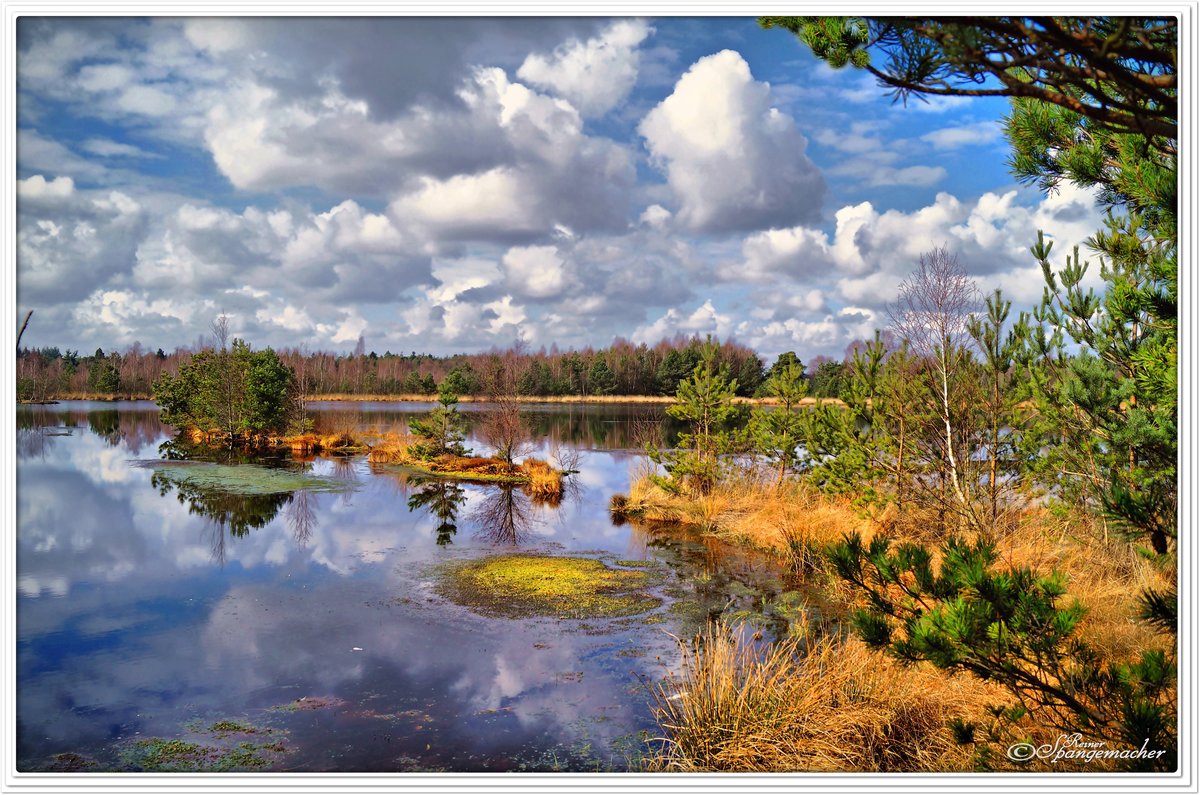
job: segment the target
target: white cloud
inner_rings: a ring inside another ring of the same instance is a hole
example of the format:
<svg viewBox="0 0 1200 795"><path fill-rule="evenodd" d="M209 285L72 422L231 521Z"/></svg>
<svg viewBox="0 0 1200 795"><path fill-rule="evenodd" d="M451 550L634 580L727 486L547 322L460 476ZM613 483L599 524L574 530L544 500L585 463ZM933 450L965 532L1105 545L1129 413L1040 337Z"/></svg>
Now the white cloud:
<svg viewBox="0 0 1200 795"><path fill-rule="evenodd" d="M392 202L389 211L395 219L411 219L425 227L434 238L509 240L561 236L561 230L585 231L625 226L630 191L636 177L629 151L608 140L584 135L580 116L569 104L532 91L518 83L511 83L501 69L480 69L460 93L475 118L484 118L491 127L488 135L508 145L510 163L489 169L442 178L427 175Z"/></svg>
<svg viewBox="0 0 1200 795"><path fill-rule="evenodd" d="M698 231L721 231L755 229L817 220L826 186L817 167L805 155L806 142L792 118L772 106L770 85L754 80L744 59L735 51L726 50L698 60L678 81L672 94L648 113L638 128L655 160L666 169L668 183L680 207L677 218L688 228Z"/></svg>
<svg viewBox="0 0 1200 795"><path fill-rule="evenodd" d="M623 100L636 82L639 64L638 45L654 31L644 20L617 20L596 36L585 42L575 39L557 47L551 55L529 54L517 72L519 78L537 87L547 89L568 100L584 115L590 117L603 115Z"/></svg>
<svg viewBox="0 0 1200 795"><path fill-rule="evenodd" d="M552 297L561 294L566 286L566 274L563 260L556 247L552 246L515 247L506 252L502 260L508 288L523 295L538 298Z"/></svg>
<svg viewBox="0 0 1200 795"><path fill-rule="evenodd" d="M336 331L331 338L332 343L346 343L355 341L367 330L368 322L355 309L345 310L345 317L338 326Z"/></svg>
<svg viewBox="0 0 1200 795"><path fill-rule="evenodd" d="M19 202L17 248L19 298L24 304L44 306L70 300L79 300L110 278L126 272L133 266L135 248L145 231L147 216L141 205L131 197L118 191L79 191L68 176L47 180L40 174L18 182Z"/></svg>
<svg viewBox="0 0 1200 795"><path fill-rule="evenodd" d="M81 144L82 148L89 153L103 157L126 157L149 158L161 158L161 156L132 145L103 138L89 138Z"/></svg>
<svg viewBox="0 0 1200 795"><path fill-rule="evenodd" d="M80 69L77 79L80 86L89 91L100 92L113 90L127 86L136 79L135 73L127 66L117 63L105 63L86 66Z"/></svg>
<svg viewBox="0 0 1200 795"><path fill-rule="evenodd" d="M710 334L723 339L728 338L734 329L734 318L717 310L711 298L687 314L675 308L670 308L661 316L651 323L638 327L631 336L634 341L651 344L661 339L680 333L687 335L698 334L702 336Z"/></svg>
<svg viewBox="0 0 1200 795"><path fill-rule="evenodd" d="M995 121L980 122L935 130L921 136L921 140L925 141L933 145L936 149L945 150L993 143L1001 137L1002 129L999 123Z"/></svg>
<svg viewBox="0 0 1200 795"><path fill-rule="evenodd" d="M64 199L73 195L75 190L73 180L69 177L63 176L47 181L43 175L37 174L23 180L18 180L17 193L19 199Z"/></svg>
<svg viewBox="0 0 1200 795"><path fill-rule="evenodd" d="M673 214L670 211L658 204L652 204L645 209L639 218L640 223L657 228L661 228L671 219Z"/></svg>

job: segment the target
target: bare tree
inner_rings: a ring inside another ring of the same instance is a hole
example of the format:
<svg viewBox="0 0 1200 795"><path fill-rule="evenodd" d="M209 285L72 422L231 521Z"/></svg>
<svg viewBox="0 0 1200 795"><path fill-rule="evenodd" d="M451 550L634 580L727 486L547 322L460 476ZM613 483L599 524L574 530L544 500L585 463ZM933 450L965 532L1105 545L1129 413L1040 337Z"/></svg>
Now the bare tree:
<svg viewBox="0 0 1200 795"><path fill-rule="evenodd" d="M26 315L18 334L16 344L16 348L19 353L20 349L20 342L34 310L29 310Z"/></svg>
<svg viewBox="0 0 1200 795"><path fill-rule="evenodd" d="M209 325L212 332L215 346L218 350L222 351L226 350L229 334L229 317L224 312Z"/></svg>
<svg viewBox="0 0 1200 795"><path fill-rule="evenodd" d="M517 458L528 455L535 449L522 413L516 387L517 379L515 361L510 357L503 359L495 357L490 361L488 370L485 374L485 383L489 400L494 406L484 416L478 428L479 437L495 450L495 456L511 464Z"/></svg>
<svg viewBox="0 0 1200 795"><path fill-rule="evenodd" d="M969 499L964 491L955 450L950 386L957 363L962 361L962 354L973 341L969 331L969 321L980 305L980 292L955 255L944 245L921 255L917 269L901 284L896 301L888 305L888 314L893 328L900 337L908 341L911 350L931 367L943 431L949 479L958 502L968 516L973 516Z"/></svg>

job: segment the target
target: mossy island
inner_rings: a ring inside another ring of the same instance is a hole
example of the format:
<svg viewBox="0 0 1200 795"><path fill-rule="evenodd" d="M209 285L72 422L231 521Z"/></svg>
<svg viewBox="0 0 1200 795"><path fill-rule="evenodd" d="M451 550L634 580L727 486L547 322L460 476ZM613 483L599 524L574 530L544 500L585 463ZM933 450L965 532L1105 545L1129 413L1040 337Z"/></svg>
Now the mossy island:
<svg viewBox="0 0 1200 795"><path fill-rule="evenodd" d="M655 574L642 570L615 569L598 560L589 558L524 554L506 554L447 565L440 571L436 591L444 598L486 615L507 618L554 617L564 619L582 619L624 617L648 612L661 605L661 600L644 590L658 582Z"/></svg>

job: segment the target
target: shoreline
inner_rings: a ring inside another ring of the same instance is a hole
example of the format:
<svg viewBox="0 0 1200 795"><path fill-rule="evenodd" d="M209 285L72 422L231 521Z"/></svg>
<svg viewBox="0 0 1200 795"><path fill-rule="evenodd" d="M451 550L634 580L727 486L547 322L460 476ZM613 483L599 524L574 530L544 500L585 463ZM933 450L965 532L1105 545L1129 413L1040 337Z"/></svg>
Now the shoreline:
<svg viewBox="0 0 1200 795"><path fill-rule="evenodd" d="M523 396L513 396L519 404L623 404L670 405L676 402L675 396L642 395L566 396ZM395 395L375 394L344 394L307 395L305 403L419 402L424 403L437 403L437 395L399 394ZM153 396L144 394L121 394L65 393L42 400L17 400L18 405L50 405L67 401L90 402L104 402L153 401ZM808 407L821 403L839 405L842 401L836 398L805 397L796 405ZM778 401L773 398L757 398L735 397L732 402L753 405L775 405ZM490 396L461 395L458 399L460 403L485 403L494 402Z"/></svg>

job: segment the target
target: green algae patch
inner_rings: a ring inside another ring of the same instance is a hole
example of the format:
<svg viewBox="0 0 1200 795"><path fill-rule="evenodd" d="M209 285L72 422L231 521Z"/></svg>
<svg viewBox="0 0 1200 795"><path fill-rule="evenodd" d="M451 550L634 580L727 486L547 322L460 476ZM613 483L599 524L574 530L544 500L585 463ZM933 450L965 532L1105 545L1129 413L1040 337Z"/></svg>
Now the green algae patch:
<svg viewBox="0 0 1200 795"><path fill-rule="evenodd" d="M155 470L156 480L164 480L175 486L182 486L205 491L218 491L223 493L250 496L288 493L302 490L310 492L342 492L352 488L352 484L344 480L285 469L249 464L220 464L204 462L170 461L147 461L140 464Z"/></svg>
<svg viewBox="0 0 1200 795"><path fill-rule="evenodd" d="M134 742L123 754L124 761L129 765L142 770L164 772L223 772L267 768L280 755L286 752L286 747L280 742L264 743L241 742L232 747L211 746L179 739L150 738Z"/></svg>
<svg viewBox="0 0 1200 795"><path fill-rule="evenodd" d="M510 618L549 616L567 619L582 619L627 616L646 612L660 605L659 599L640 590L652 585L656 577L644 571L612 569L599 560L587 558L512 554L494 556L450 565L443 570L437 591L447 599L485 614Z"/></svg>

